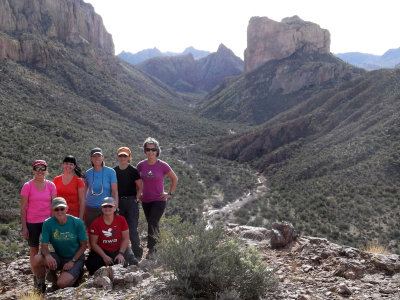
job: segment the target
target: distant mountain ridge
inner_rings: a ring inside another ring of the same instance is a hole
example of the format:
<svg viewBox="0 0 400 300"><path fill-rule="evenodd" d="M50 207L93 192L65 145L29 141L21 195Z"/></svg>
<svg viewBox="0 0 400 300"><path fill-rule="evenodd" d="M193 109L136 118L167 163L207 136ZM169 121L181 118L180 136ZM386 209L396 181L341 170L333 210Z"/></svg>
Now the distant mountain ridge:
<svg viewBox="0 0 400 300"><path fill-rule="evenodd" d="M157 78L180 92L191 92L189 93L204 91L208 92L221 82L223 78L231 76L237 76L243 73L243 62L239 57L235 56L233 52L225 46L221 44L216 52L208 55L196 61L191 53L187 55L154 57L135 66L137 68Z"/></svg>
<svg viewBox="0 0 400 300"><path fill-rule="evenodd" d="M365 69L368 70L374 70L384 68L394 68L399 66L400 62L400 47L395 49L391 49L387 51L381 56L371 54L356 52L339 53L333 54L346 62Z"/></svg>
<svg viewBox="0 0 400 300"><path fill-rule="evenodd" d="M191 46L185 49L182 53L169 52L162 52L155 47L151 49L145 49L134 54L132 53L123 51L119 54L117 56L129 63L133 65L136 65L148 59L161 56L177 56L189 54L192 54L193 58L196 60L200 59L210 54L210 51L198 50Z"/></svg>

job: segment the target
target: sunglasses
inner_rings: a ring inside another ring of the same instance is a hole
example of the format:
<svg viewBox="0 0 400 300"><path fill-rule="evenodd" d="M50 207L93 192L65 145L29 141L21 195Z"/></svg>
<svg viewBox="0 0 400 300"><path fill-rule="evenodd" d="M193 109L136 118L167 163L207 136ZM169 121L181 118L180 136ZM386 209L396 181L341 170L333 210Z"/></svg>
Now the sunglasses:
<svg viewBox="0 0 400 300"><path fill-rule="evenodd" d="M65 209L65 207L58 207L53 210L57 212L60 211L64 211Z"/></svg>
<svg viewBox="0 0 400 300"><path fill-rule="evenodd" d="M123 157L127 158L129 156L124 155L120 155L117 157Z"/></svg>
<svg viewBox="0 0 400 300"><path fill-rule="evenodd" d="M153 151L151 152L155 152L158 150L155 148L145 148L145 151L148 152Z"/></svg>
<svg viewBox="0 0 400 300"><path fill-rule="evenodd" d="M112 208L115 206L109 205L103 205L102 208Z"/></svg>
<svg viewBox="0 0 400 300"><path fill-rule="evenodd" d="M37 172L41 171L45 171L48 169L45 167L36 167L32 169Z"/></svg>

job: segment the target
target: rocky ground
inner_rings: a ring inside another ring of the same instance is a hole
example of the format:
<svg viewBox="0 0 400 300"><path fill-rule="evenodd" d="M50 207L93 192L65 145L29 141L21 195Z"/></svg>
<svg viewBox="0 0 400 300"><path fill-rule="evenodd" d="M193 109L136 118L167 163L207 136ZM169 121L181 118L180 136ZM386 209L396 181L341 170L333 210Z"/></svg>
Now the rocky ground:
<svg viewBox="0 0 400 300"><path fill-rule="evenodd" d="M276 270L275 275L279 283L277 288L265 295L264 299L295 299L299 300L330 299L355 299L359 300L368 299L400 299L400 256L392 254L375 254L368 252L362 252L357 249L332 243L325 239L304 236L296 237L292 228L286 224L276 226L271 230L246 226L239 226L231 224L227 229L229 235L239 235L245 240L245 244L257 247L266 265ZM68 288L46 293L44 298L49 299L165 299L164 285L161 279L166 273L153 261L142 260L138 266L131 266L124 268L120 266L107 267L101 268L92 278L85 275L83 284L75 288ZM2 271L0 294L0 299L19 299L23 294L32 290L32 274L30 274L29 261L26 257L9 263L0 263Z"/></svg>

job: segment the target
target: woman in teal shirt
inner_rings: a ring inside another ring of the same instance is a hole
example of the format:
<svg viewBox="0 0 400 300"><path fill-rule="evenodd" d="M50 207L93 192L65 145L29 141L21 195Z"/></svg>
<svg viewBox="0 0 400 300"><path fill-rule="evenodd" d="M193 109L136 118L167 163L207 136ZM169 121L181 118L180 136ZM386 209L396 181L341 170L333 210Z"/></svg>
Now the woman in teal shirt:
<svg viewBox="0 0 400 300"><path fill-rule="evenodd" d="M86 171L86 177L84 181L87 188L85 207L84 219L86 227L89 228L90 224L98 217L101 215L101 206L103 198L112 196L117 202L118 207L118 196L117 179L115 171L111 168L104 165L104 157L101 148L93 148L90 153L92 168Z"/></svg>

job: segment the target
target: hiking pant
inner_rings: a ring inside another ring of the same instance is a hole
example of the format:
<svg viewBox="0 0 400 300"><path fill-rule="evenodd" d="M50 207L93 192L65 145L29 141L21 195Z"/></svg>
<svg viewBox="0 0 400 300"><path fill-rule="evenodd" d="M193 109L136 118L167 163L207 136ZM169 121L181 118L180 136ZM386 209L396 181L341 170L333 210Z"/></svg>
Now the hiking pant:
<svg viewBox="0 0 400 300"><path fill-rule="evenodd" d="M148 225L148 235L147 246L149 249L153 249L156 243L156 239L158 234L159 234L159 222L165 210L166 206L166 201L155 201L153 202L142 202L142 205L143 209Z"/></svg>

